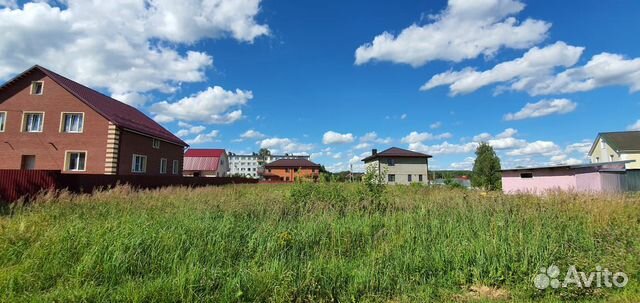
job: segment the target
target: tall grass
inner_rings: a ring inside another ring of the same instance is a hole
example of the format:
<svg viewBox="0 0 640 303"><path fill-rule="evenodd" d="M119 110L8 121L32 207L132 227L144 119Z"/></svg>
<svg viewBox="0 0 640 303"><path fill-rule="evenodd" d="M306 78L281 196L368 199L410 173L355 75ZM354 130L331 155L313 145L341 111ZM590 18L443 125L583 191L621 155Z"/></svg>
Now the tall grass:
<svg viewBox="0 0 640 303"><path fill-rule="evenodd" d="M199 188L173 188L137 192L125 186L92 195L44 195L28 206L15 206L0 219L0 300L7 302L42 301L71 302L239 302L300 302L304 301L405 302L491 300L533 301L559 301L571 300L636 302L640 300L640 196L591 196L558 193L541 198L527 195L507 196L501 194L419 187L388 187L381 198L369 196L360 186L330 183L291 185L251 185ZM594 271L597 264L629 274L630 282L624 289L578 289L536 290L531 280L540 268L553 264L564 268L572 264L584 271ZM501 290L507 294L496 298L468 296L469 288L479 285Z"/></svg>

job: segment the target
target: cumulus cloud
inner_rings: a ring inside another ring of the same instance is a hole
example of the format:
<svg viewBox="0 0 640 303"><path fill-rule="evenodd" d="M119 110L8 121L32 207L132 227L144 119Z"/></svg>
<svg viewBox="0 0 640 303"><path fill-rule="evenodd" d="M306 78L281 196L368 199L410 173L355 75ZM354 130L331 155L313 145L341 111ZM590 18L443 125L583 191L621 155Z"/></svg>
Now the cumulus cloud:
<svg viewBox="0 0 640 303"><path fill-rule="evenodd" d="M340 144L351 143L355 140L353 134L349 133L343 134L332 131L326 131L328 132L324 133L322 142L327 145L332 144Z"/></svg>
<svg viewBox="0 0 640 303"><path fill-rule="evenodd" d="M205 143L212 142L219 136L219 132L218 130L214 130L206 134L200 134L198 135L194 138L185 140L185 142L191 145L196 145Z"/></svg>
<svg viewBox="0 0 640 303"><path fill-rule="evenodd" d="M584 49L583 47L570 46L563 42L556 42L556 43L542 48L534 47L529 50L521 57L511 61L502 62L491 69L481 72L471 68L466 68L460 71L449 71L435 75L425 84L421 88L421 90L428 90L438 86L448 85L452 96L454 95L470 93L488 85L504 82L512 82L512 87L523 89L530 86L529 84L552 74L557 67L569 67L574 65L579 59Z"/></svg>
<svg viewBox="0 0 640 303"><path fill-rule="evenodd" d="M292 139L286 138L281 138L275 137L273 138L268 138L257 142L261 148L265 148L270 150L274 153L307 153L313 149L313 144L305 144L299 143Z"/></svg>
<svg viewBox="0 0 640 303"><path fill-rule="evenodd" d="M151 91L171 93L177 90L182 82L200 82L206 80L204 70L214 64L210 54L189 49L193 43L205 39L229 36L239 41L252 42L255 38L270 33L267 26L256 23L255 18L259 11L260 0L189 0L177 2L168 0L99 1L70 0L61 2L43 1L26 3L20 7L13 1L2 1L7 8L0 10L0 31L4 33L0 43L0 79L6 79L35 64L40 64L91 87L107 90L112 96L121 98L125 102L138 106L146 101L139 95ZM53 3L65 3L57 6Z"/></svg>
<svg viewBox="0 0 640 303"><path fill-rule="evenodd" d="M471 170L473 167L475 160L475 158L471 157L466 157L463 161L457 162L453 162L450 164L450 168L456 170Z"/></svg>
<svg viewBox="0 0 640 303"><path fill-rule="evenodd" d="M372 147L372 145L370 143L365 142L357 144L354 148L356 150L368 149Z"/></svg>
<svg viewBox="0 0 640 303"><path fill-rule="evenodd" d="M360 141L364 143L367 142L387 145L392 143L393 141L392 137L380 138L379 135L375 132L369 132L364 135L360 137Z"/></svg>
<svg viewBox="0 0 640 303"><path fill-rule="evenodd" d="M177 132L176 133L177 136L182 137L192 134L199 134L206 130L206 127L204 126L189 126L189 128L185 128L181 129Z"/></svg>
<svg viewBox="0 0 640 303"><path fill-rule="evenodd" d="M628 126L627 129L633 131L640 131L640 120L637 120L635 123Z"/></svg>
<svg viewBox="0 0 640 303"><path fill-rule="evenodd" d="M415 131L414 131L409 134L401 139L401 142L410 144L415 143L419 143L430 140L443 139L448 139L452 137L452 133L444 133L436 135L432 134L433 133L423 132L419 133Z"/></svg>
<svg viewBox="0 0 640 303"><path fill-rule="evenodd" d="M590 151L592 144L589 140L583 140L582 142L574 143L570 144L566 146L565 151L567 153L579 153L586 156L586 154Z"/></svg>
<svg viewBox="0 0 640 303"><path fill-rule="evenodd" d="M577 104L568 99L562 99L542 100L535 103L528 103L519 111L515 113L509 113L504 116L504 119L508 121L542 117L555 114L565 114L573 111L577 108Z"/></svg>
<svg viewBox="0 0 640 303"><path fill-rule="evenodd" d="M425 153L433 155L447 154L470 153L474 151L477 147L479 143L472 142L461 144L454 144L446 142L440 144L430 145L426 145L422 143L411 143L408 148L411 150Z"/></svg>
<svg viewBox="0 0 640 303"><path fill-rule="evenodd" d="M225 90L220 86L210 87L204 91L199 92L173 103L166 101L156 103L151 106L150 111L155 114L154 119L160 122L170 122L175 120L192 121L196 121L211 124L227 124L232 123L242 118L242 110L238 109L232 110L245 104L254 97L251 91L243 91L238 89L234 92Z"/></svg>
<svg viewBox="0 0 640 303"><path fill-rule="evenodd" d="M507 155L512 156L538 155L552 155L557 154L561 150L558 145L553 142L549 141L542 141L538 140L540 141L529 142L521 148L515 149L508 152L507 151Z"/></svg>
<svg viewBox="0 0 640 303"><path fill-rule="evenodd" d="M439 122L435 122L430 125L430 128L433 129L437 129L441 127L442 126L442 122L438 121Z"/></svg>
<svg viewBox="0 0 640 303"><path fill-rule="evenodd" d="M240 138L244 140L249 139L260 139L265 137L267 136L261 133L261 132L251 129L244 132L244 133L240 135Z"/></svg>
<svg viewBox="0 0 640 303"><path fill-rule="evenodd" d="M545 38L551 25L543 21L532 19L527 19L523 22L519 22L513 15L517 14L523 10L525 6L522 2L515 0L495 0L481 1L449 0L447 7L443 12L431 18L432 22L421 26L414 24L403 30L396 37L387 31L375 37L372 42L360 46L355 53L355 63L359 65L372 61L386 61L409 64L415 67L423 65L430 61L439 60L458 62L467 59L472 59L481 55L492 56L501 48L525 49L537 44Z"/></svg>

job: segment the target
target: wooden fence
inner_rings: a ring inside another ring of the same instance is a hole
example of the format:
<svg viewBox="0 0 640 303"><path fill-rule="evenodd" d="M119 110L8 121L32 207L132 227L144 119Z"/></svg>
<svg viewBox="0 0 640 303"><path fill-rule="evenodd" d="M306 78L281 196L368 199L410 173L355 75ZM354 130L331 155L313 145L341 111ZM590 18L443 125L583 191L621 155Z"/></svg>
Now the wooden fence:
<svg viewBox="0 0 640 303"><path fill-rule="evenodd" d="M83 174L64 174L59 171L49 170L0 170L0 202L12 202L24 196L31 196L44 190L56 190L65 189L78 193L89 193L99 188L111 188L119 184L128 184L137 188L155 188L173 186L188 186L192 187L214 185L237 184L258 183L256 179L232 177L217 177L213 178L201 177L166 176L113 175Z"/></svg>

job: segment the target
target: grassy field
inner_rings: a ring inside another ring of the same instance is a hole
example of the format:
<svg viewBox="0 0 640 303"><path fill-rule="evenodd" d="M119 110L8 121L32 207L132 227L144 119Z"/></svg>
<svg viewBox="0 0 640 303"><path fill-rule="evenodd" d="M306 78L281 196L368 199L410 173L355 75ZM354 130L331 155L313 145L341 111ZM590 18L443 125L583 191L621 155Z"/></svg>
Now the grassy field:
<svg viewBox="0 0 640 303"><path fill-rule="evenodd" d="M439 302L560 301L640 302L640 196L593 196L561 194L541 198L529 196L507 196L497 193L415 187L389 187L379 196L358 185L329 183L293 185L247 185L190 189L176 188L136 192L125 186L92 195L44 195L31 205L9 208L0 219L0 300L7 302L246 302ZM623 288L566 288L537 290L531 281L541 268L553 264L565 269L571 264L588 273L598 265L626 273L631 281Z"/></svg>

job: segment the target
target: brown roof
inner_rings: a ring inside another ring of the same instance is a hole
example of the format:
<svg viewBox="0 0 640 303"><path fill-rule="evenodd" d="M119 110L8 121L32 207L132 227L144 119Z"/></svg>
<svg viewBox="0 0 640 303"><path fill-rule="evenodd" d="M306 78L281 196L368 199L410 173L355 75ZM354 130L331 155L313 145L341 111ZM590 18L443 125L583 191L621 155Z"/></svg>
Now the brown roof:
<svg viewBox="0 0 640 303"><path fill-rule="evenodd" d="M426 154L412 151L395 147L391 147L391 148L364 158L362 161L367 162L374 160L380 157L403 157L424 158L430 158L433 156Z"/></svg>
<svg viewBox="0 0 640 303"><path fill-rule="evenodd" d="M640 131L625 131L621 132L603 132L598 134L598 136L593 144L591 149L590 154L592 154L596 144L598 140L598 138L602 138L610 147L616 151L640 151Z"/></svg>
<svg viewBox="0 0 640 303"><path fill-rule="evenodd" d="M137 109L76 82L40 66L36 65L2 85L0 91L16 80L33 71L38 70L42 72L69 92L111 122L120 127L126 129L182 146L189 146L185 142Z"/></svg>
<svg viewBox="0 0 640 303"><path fill-rule="evenodd" d="M320 165L305 159L280 159L265 165L266 168L270 168L285 167L291 168L312 167L320 167Z"/></svg>

